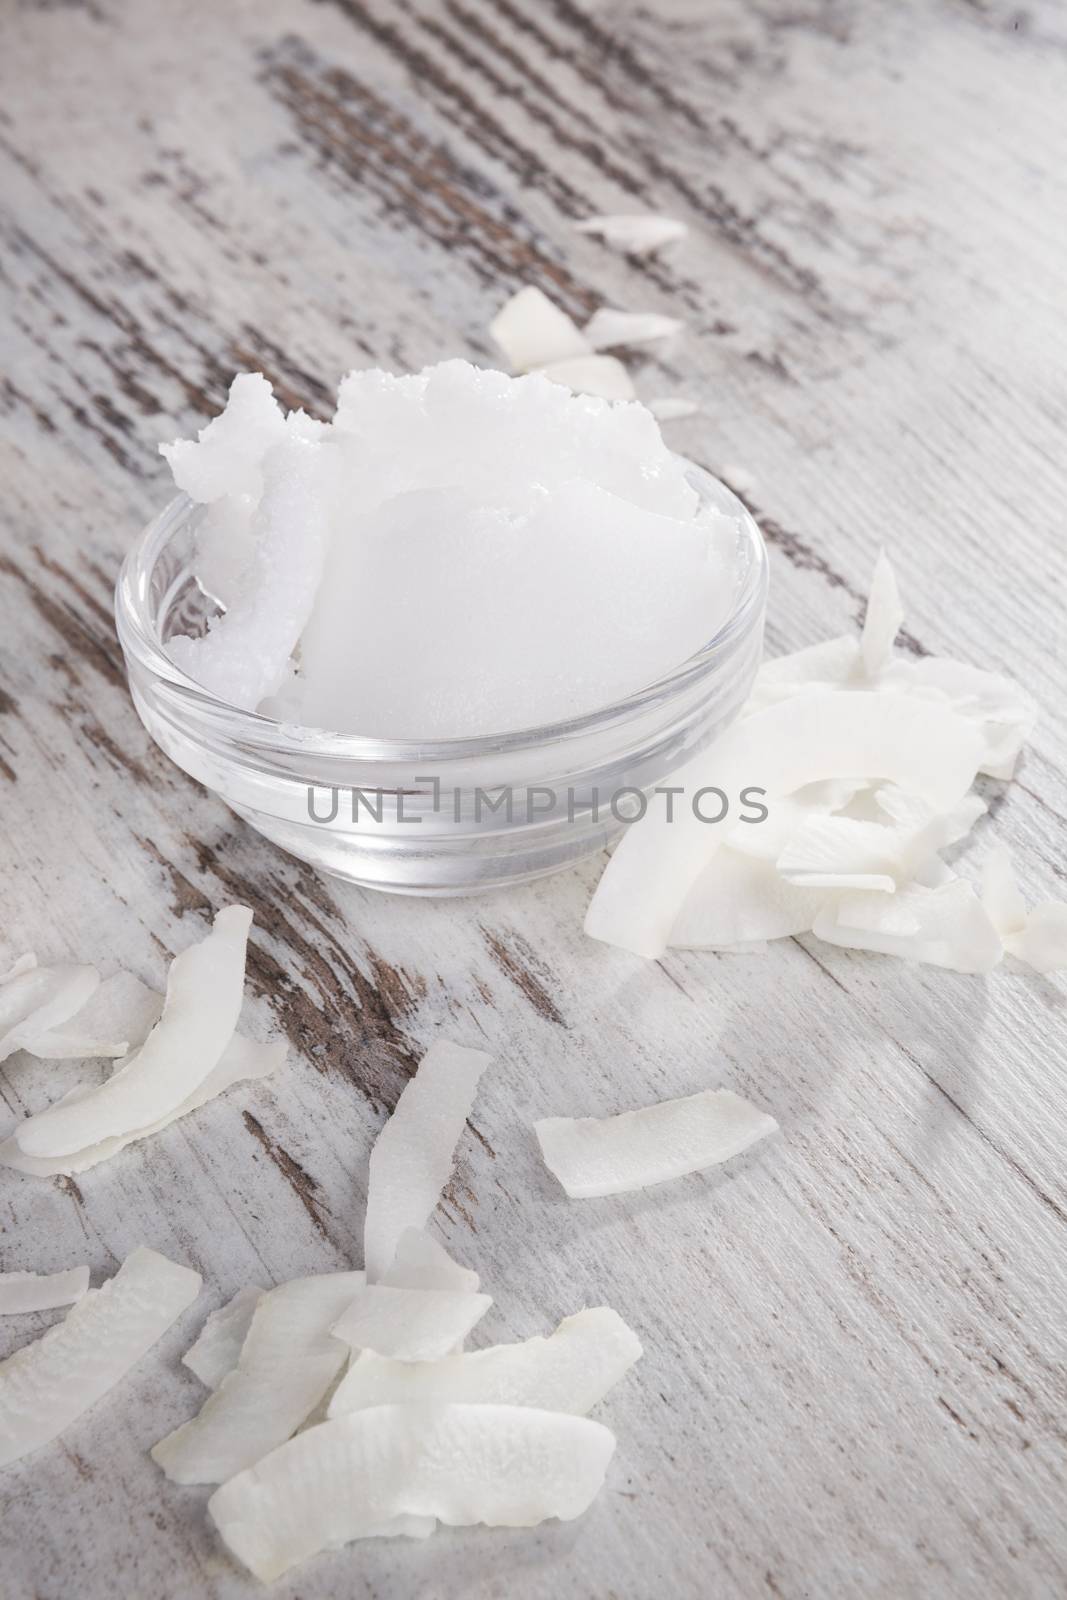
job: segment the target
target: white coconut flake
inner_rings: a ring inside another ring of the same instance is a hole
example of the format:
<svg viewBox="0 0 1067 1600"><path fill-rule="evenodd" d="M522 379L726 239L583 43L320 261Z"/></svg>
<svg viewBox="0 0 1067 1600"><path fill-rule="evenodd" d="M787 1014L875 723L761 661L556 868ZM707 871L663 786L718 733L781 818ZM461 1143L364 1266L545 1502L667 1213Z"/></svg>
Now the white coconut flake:
<svg viewBox="0 0 1067 1600"><path fill-rule="evenodd" d="M30 1049L37 1038L64 1023L84 1006L100 982L98 973L92 966L60 965L42 967L20 961L10 970L0 988L0 1062L19 1049Z"/></svg>
<svg viewBox="0 0 1067 1600"><path fill-rule="evenodd" d="M876 678L891 660L895 640L902 624L904 615L897 584L893 570L884 551L879 552L872 579L861 639L861 653L867 678Z"/></svg>
<svg viewBox="0 0 1067 1600"><path fill-rule="evenodd" d="M402 1363L366 1351L353 1363L335 1393L328 1412L331 1417L382 1404L490 1404L531 1407L547 1411L586 1416L642 1355L641 1342L618 1314L606 1306L582 1310L563 1320L552 1334L445 1357L430 1363Z"/></svg>
<svg viewBox="0 0 1067 1600"><path fill-rule="evenodd" d="M31 1176L74 1175L85 1171L114 1156L130 1144L155 1134L219 1096L239 1081L257 1079L276 1071L284 1062L287 1052L284 1040L261 1043L236 1035L225 1048L218 1064L190 1096L171 1112L153 1124L92 1145L66 1156L41 1158L26 1155L18 1143L18 1132L0 1143L0 1163ZM77 1088L58 1102L57 1106L75 1102L85 1091ZM20 1131L36 1119L31 1118L20 1126Z"/></svg>
<svg viewBox="0 0 1067 1600"><path fill-rule="evenodd" d="M248 1285L243 1287L225 1304L209 1314L198 1338L182 1358L183 1362L206 1387L214 1390L237 1365L256 1307L266 1290L257 1285Z"/></svg>
<svg viewBox="0 0 1067 1600"><path fill-rule="evenodd" d="M395 1529L398 1518L435 1519L453 1527L480 1524L528 1528L553 1517L568 1521L583 1514L601 1488L616 1442L608 1429L588 1419L525 1408L475 1405L411 1406L384 1405L340 1416L299 1436L215 1492L207 1507L228 1547L261 1581L270 1582L316 1552Z"/></svg>
<svg viewBox="0 0 1067 1600"><path fill-rule="evenodd" d="M847 894L818 914L813 925L816 936L829 943L856 950L894 955L906 961L934 965L966 973L989 972L1001 959L1001 941L971 884L955 877L934 889L915 882L897 890L896 894Z"/></svg>
<svg viewBox="0 0 1067 1600"><path fill-rule="evenodd" d="M0 1273L0 1315L46 1310L71 1304L81 1299L89 1288L90 1272L87 1264L71 1269L51 1274L15 1271Z"/></svg>
<svg viewBox="0 0 1067 1600"><path fill-rule="evenodd" d="M682 331L684 323L679 319L653 312L631 312L609 308L600 308L593 315L583 330L588 345L595 351L638 345L672 337Z"/></svg>
<svg viewBox="0 0 1067 1600"><path fill-rule="evenodd" d="M568 361L589 355L594 347L573 321L536 286L530 285L521 289L508 300L489 325L489 333L514 372L522 373L554 363Z"/></svg>
<svg viewBox="0 0 1067 1600"><path fill-rule="evenodd" d="M477 1084L490 1059L489 1055L439 1039L424 1056L414 1077L404 1088L394 1112L382 1130L371 1152L364 1238L367 1281L380 1281L394 1262L400 1238L408 1228L422 1229L435 1209L452 1170L455 1149L473 1105Z"/></svg>
<svg viewBox="0 0 1067 1600"><path fill-rule="evenodd" d="M873 692L819 690L771 706L736 723L714 744L677 773L674 780L688 796L711 784L730 794L752 785L764 789L769 798L791 793L807 784L835 779L880 778L917 795L939 812L956 807L971 788L983 743L977 731L937 701ZM662 954L686 897L723 842L723 830L703 821L691 805L677 809L672 824L653 809L628 829L600 881L586 916L586 931L593 937L654 958Z"/></svg>
<svg viewBox="0 0 1067 1600"><path fill-rule="evenodd" d="M441 1290L475 1294L479 1288L479 1274L455 1262L440 1243L421 1229L409 1228L400 1236L392 1264L381 1280L384 1285L404 1289Z"/></svg>
<svg viewBox="0 0 1067 1600"><path fill-rule="evenodd" d="M54 1439L93 1406L128 1373L195 1299L201 1287L201 1275L145 1247L129 1255L115 1276L99 1289L86 1292L63 1320L0 1364L0 1465L8 1464Z"/></svg>
<svg viewBox="0 0 1067 1600"><path fill-rule="evenodd" d="M669 934L670 948L719 949L746 946L810 931L816 916L830 898L829 891L800 888L784 879L772 863L725 846L718 851L688 891Z"/></svg>
<svg viewBox="0 0 1067 1600"><path fill-rule="evenodd" d="M571 1198L591 1198L636 1190L711 1167L734 1157L779 1127L775 1120L729 1090L708 1091L657 1103L607 1118L548 1118L533 1124L545 1162Z"/></svg>
<svg viewBox="0 0 1067 1600"><path fill-rule="evenodd" d="M983 866L981 896L982 905L1008 953L1043 974L1067 967L1067 903L1044 901L1029 912L1018 885L1010 853L1004 846L997 846L987 857Z"/></svg>
<svg viewBox="0 0 1067 1600"><path fill-rule="evenodd" d="M539 370L549 380L564 386L576 393L596 396L609 400L633 400L636 392L630 375L620 361L611 356L591 355L568 360L550 363Z"/></svg>
<svg viewBox="0 0 1067 1600"><path fill-rule="evenodd" d="M651 254L686 237L688 232L687 225L678 220L658 214L594 215L575 224L576 231L601 238L605 243L626 253L639 256Z"/></svg>
<svg viewBox="0 0 1067 1600"><path fill-rule="evenodd" d="M433 1362L456 1350L493 1303L490 1295L444 1290L407 1289L372 1283L360 1289L332 1329L334 1336L356 1350L365 1349L404 1362Z"/></svg>
<svg viewBox="0 0 1067 1600"><path fill-rule="evenodd" d="M129 972L122 971L102 981L85 1005L67 1022L36 1036L28 1047L34 1055L44 1059L117 1058L140 1046L160 1017L164 998Z"/></svg>
<svg viewBox="0 0 1067 1600"><path fill-rule="evenodd" d="M882 822L842 815L814 816L806 819L792 836L776 862L779 871L786 880L801 887L867 890L893 893L898 886L910 882L919 866L939 851L964 838L987 807L977 796L968 795L948 813L940 813L921 800L893 788L878 789L877 797L886 817Z"/></svg>
<svg viewBox="0 0 1067 1600"><path fill-rule="evenodd" d="M679 420L698 414L701 408L698 402L682 397L661 396L652 398L645 402L647 408L658 421L663 422Z"/></svg>
<svg viewBox="0 0 1067 1600"><path fill-rule="evenodd" d="M173 1115L218 1065L225 1048L233 1037L242 1002L246 944L253 913L242 906L230 906L218 912L210 935L174 958L168 976L166 1000L161 1018L140 1049L101 1085L88 1088L21 1124L15 1137L23 1154L39 1158L62 1157L154 1125Z"/></svg>
<svg viewBox="0 0 1067 1600"><path fill-rule="evenodd" d="M10 953L6 952L0 956L0 987L17 977L37 966L37 957L31 952L27 952L12 960Z"/></svg>
<svg viewBox="0 0 1067 1600"><path fill-rule="evenodd" d="M253 1313L236 1368L224 1376L197 1416L157 1443L150 1454L168 1477L179 1483L220 1483L253 1463L291 1437L318 1404L342 1370L349 1354L348 1347L329 1333L331 1328L365 1280L360 1272L341 1272L294 1279L263 1294Z"/></svg>

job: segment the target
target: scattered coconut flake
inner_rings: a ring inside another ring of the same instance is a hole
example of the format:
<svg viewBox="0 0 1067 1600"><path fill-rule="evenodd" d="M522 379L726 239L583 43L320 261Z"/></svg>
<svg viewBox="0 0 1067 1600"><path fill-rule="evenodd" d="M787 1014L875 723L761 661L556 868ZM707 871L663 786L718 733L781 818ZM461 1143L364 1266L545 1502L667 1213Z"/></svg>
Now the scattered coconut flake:
<svg viewBox="0 0 1067 1600"><path fill-rule="evenodd" d="M955 877L934 889L918 883L906 885L890 896L879 894L847 894L820 912L813 923L816 936L829 943L856 950L895 955L907 961L934 965L965 973L989 972L1001 959L1001 941L971 884Z"/></svg>
<svg viewBox="0 0 1067 1600"><path fill-rule="evenodd" d="M53 1440L88 1410L138 1362L195 1299L201 1287L201 1275L143 1246L130 1254L114 1277L99 1289L86 1292L63 1320L0 1364L0 1465L6 1464Z"/></svg>
<svg viewBox="0 0 1067 1600"><path fill-rule="evenodd" d="M129 972L121 971L100 983L88 1001L67 1023L36 1036L28 1047L35 1056L46 1059L120 1057L141 1044L159 1019L164 998Z"/></svg>
<svg viewBox="0 0 1067 1600"><path fill-rule="evenodd" d="M443 1290L475 1294L479 1288L479 1274L454 1262L440 1243L421 1229L408 1227L400 1236L392 1264L381 1280L384 1285L404 1289Z"/></svg>
<svg viewBox="0 0 1067 1600"><path fill-rule="evenodd" d="M371 1283L358 1291L331 1331L353 1349L365 1349L404 1362L434 1362L456 1349L493 1304L490 1295L446 1290L407 1289Z"/></svg>
<svg viewBox="0 0 1067 1600"><path fill-rule="evenodd" d="M860 645L864 668L868 678L876 678L891 660L895 641L903 621L904 614L894 573L883 549L878 555L871 583Z"/></svg>
<svg viewBox="0 0 1067 1600"><path fill-rule="evenodd" d="M556 305L536 286L528 285L511 296L489 325L490 335L514 371L520 373L558 362L565 362L589 355L594 347L565 312Z"/></svg>
<svg viewBox="0 0 1067 1600"><path fill-rule="evenodd" d="M801 887L851 889L893 893L897 887L912 880L919 866L937 852L965 837L979 816L985 814L986 804L975 795L966 796L949 812L943 814L916 797L888 786L875 792L887 820L874 821L843 815L813 816L804 821L790 839L777 860L777 869L786 880Z"/></svg>
<svg viewBox="0 0 1067 1600"><path fill-rule="evenodd" d="M1012 955L1042 974L1067 969L1067 904L1059 902L1044 902L1036 906L1029 912L1024 929L1004 942L1005 946Z"/></svg>
<svg viewBox="0 0 1067 1600"><path fill-rule="evenodd" d="M140 1049L100 1086L88 1087L23 1123L14 1135L23 1154L39 1158L68 1156L105 1140L117 1138L154 1125L174 1114L216 1067L234 1033L242 1002L246 944L253 913L242 906L229 906L218 913L208 937L176 956L169 970L163 1015Z"/></svg>
<svg viewBox="0 0 1067 1600"><path fill-rule="evenodd" d="M590 355L565 361L553 362L539 369L544 377L577 393L591 395L610 400L633 400L636 392L631 378L624 365L613 356Z"/></svg>
<svg viewBox="0 0 1067 1600"><path fill-rule="evenodd" d="M398 1518L435 1519L448 1525L533 1526L553 1516L568 1521L583 1514L601 1488L616 1442L608 1429L588 1419L525 1408L489 1405L387 1406L342 1415L302 1434L219 1489L209 1501L209 1511L229 1549L263 1582L272 1581L312 1554L357 1539L395 1531Z"/></svg>
<svg viewBox="0 0 1067 1600"><path fill-rule="evenodd" d="M37 963L36 956L31 952L27 952L11 961L10 955L6 953L0 958L0 988L11 980L36 967Z"/></svg>
<svg viewBox="0 0 1067 1600"><path fill-rule="evenodd" d="M700 405L695 401L682 397L663 396L650 399L646 402L646 407L659 422L666 422L682 419L697 414L700 410Z"/></svg>
<svg viewBox="0 0 1067 1600"><path fill-rule="evenodd" d="M809 931L817 915L829 898L829 891L800 888L784 879L772 863L727 847L719 849L689 889L669 933L670 948L697 949L719 949L756 944Z"/></svg>
<svg viewBox="0 0 1067 1600"><path fill-rule="evenodd" d="M0 1143L0 1163L31 1176L73 1175L81 1173L114 1156L130 1144L155 1134L223 1093L239 1081L262 1078L277 1070L284 1062L288 1050L283 1040L260 1043L236 1034L224 1051L217 1065L190 1096L171 1112L153 1124L94 1144L66 1156L41 1158L26 1155L19 1146L17 1133ZM85 1091L76 1088L56 1104L73 1103ZM26 1127L36 1119L31 1118L19 1127Z"/></svg>
<svg viewBox="0 0 1067 1600"><path fill-rule="evenodd" d="M1010 853L1004 846L997 846L987 857L983 868L981 897L983 907L1001 939L1005 950L1040 973L1046 973L1067 967L1067 904L1049 901L1041 903L1029 912L1017 883Z"/></svg>
<svg viewBox="0 0 1067 1600"><path fill-rule="evenodd" d="M237 1365L256 1307L266 1291L256 1284L243 1287L226 1303L208 1316L198 1338L182 1358L183 1362L206 1387L214 1390Z"/></svg>
<svg viewBox="0 0 1067 1600"><path fill-rule="evenodd" d="M778 1129L775 1120L729 1090L708 1091L657 1103L607 1118L548 1118L533 1123L545 1162L571 1198L590 1198L636 1190L714 1166L741 1153L758 1140Z"/></svg>
<svg viewBox="0 0 1067 1600"><path fill-rule="evenodd" d="M600 308L593 315L583 330L588 346L597 351L647 343L677 335L685 325L679 319L653 312L631 312L609 308Z"/></svg>
<svg viewBox="0 0 1067 1600"><path fill-rule="evenodd" d="M341 1371L350 1352L329 1331L365 1280L361 1272L338 1272L291 1280L263 1294L254 1310L236 1367L224 1376L197 1415L155 1445L150 1454L171 1480L181 1483L220 1483L249 1466L291 1437L318 1404Z"/></svg>
<svg viewBox="0 0 1067 1600"><path fill-rule="evenodd" d="M624 214L591 217L575 223L576 231L601 238L605 243L626 253L640 256L653 253L687 236L688 228L683 222L659 214Z"/></svg>
<svg viewBox="0 0 1067 1600"><path fill-rule="evenodd" d="M403 1090L393 1114L380 1133L371 1153L364 1239L367 1280L374 1283L384 1277L394 1260L401 1237L408 1228L422 1229L430 1217L451 1174L455 1149L473 1105L477 1084L490 1059L487 1054L438 1039L427 1052L416 1073Z"/></svg>
<svg viewBox="0 0 1067 1600"><path fill-rule="evenodd" d="M10 1314L51 1309L73 1303L81 1299L89 1288L90 1272L87 1264L75 1268L47 1275L17 1271L0 1273L0 1314Z"/></svg>
<svg viewBox="0 0 1067 1600"><path fill-rule="evenodd" d="M958 805L971 786L981 754L981 738L975 729L938 702L902 694L818 689L743 718L678 773L674 780L688 796L711 784L730 794L755 784L770 797L791 793L805 784L831 779L882 778L924 798L935 810L946 811ZM598 885L587 914L586 931L593 937L654 958L663 953L686 896L724 841L721 829L702 821L691 806L678 810L669 826L663 813L651 811L628 828Z"/></svg>
<svg viewBox="0 0 1067 1600"><path fill-rule="evenodd" d="M331 1417L382 1404L491 1404L533 1407L547 1411L587 1415L643 1354L638 1338L615 1311L600 1306L582 1311L563 1320L552 1334L453 1355L426 1364L390 1360L367 1350L358 1357L342 1380L329 1406Z"/></svg>
<svg viewBox="0 0 1067 1600"><path fill-rule="evenodd" d="M30 1048L36 1038L65 1022L84 1006L100 982L98 972L91 966L61 965L42 967L22 961L15 964L0 987L0 1062L16 1051Z"/></svg>

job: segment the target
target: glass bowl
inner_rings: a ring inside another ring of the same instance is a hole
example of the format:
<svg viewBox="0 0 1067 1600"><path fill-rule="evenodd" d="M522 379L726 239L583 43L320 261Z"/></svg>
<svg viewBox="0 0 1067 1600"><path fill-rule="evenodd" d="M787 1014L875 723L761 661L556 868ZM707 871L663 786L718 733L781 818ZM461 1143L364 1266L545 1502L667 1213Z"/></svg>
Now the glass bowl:
<svg viewBox="0 0 1067 1600"><path fill-rule="evenodd" d="M116 623L135 707L148 732L167 755L270 841L321 870L366 887L417 895L457 895L536 878L593 855L615 837L683 763L725 731L748 695L761 658L768 575L763 537L746 509L721 482L693 465L689 474L705 505L728 514L738 525L733 603L729 619L703 648L657 682L597 711L550 725L476 738L390 741L287 724L225 704L188 677L166 654L166 642L177 633L200 633L221 608L193 576L194 534L203 509L180 495L145 529L125 559L116 589Z"/></svg>

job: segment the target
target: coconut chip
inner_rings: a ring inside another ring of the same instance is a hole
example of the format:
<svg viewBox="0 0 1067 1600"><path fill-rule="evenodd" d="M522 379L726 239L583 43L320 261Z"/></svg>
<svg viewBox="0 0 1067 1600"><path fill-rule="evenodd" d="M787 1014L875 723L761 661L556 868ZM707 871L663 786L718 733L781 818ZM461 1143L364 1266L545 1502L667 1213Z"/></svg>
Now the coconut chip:
<svg viewBox="0 0 1067 1600"><path fill-rule="evenodd" d="M225 1049L217 1065L190 1096L164 1117L146 1127L104 1140L65 1156L40 1158L26 1155L18 1141L22 1131L30 1127L36 1119L32 1117L20 1125L16 1133L0 1143L0 1163L31 1176L74 1175L85 1171L114 1156L130 1144L155 1134L222 1094L237 1082L262 1078L277 1070L285 1060L287 1051L284 1041L260 1043L236 1034ZM75 1103L86 1091L76 1088L56 1103L57 1107Z"/></svg>
<svg viewBox="0 0 1067 1600"><path fill-rule="evenodd" d="M295 1279L263 1294L253 1313L236 1368L223 1377L196 1417L159 1441L150 1453L169 1478L180 1483L221 1483L290 1438L319 1403L341 1371L350 1352L329 1331L364 1281L362 1272L341 1272Z"/></svg>
<svg viewBox="0 0 1067 1600"><path fill-rule="evenodd" d="M37 1038L64 1023L83 1007L100 983L99 974L92 966L62 965L39 967L31 957L29 963L23 958L9 970L0 986L0 1062L17 1050L30 1049Z"/></svg>
<svg viewBox="0 0 1067 1600"><path fill-rule="evenodd" d="M860 645L864 669L868 678L876 678L891 660L894 644L903 620L903 611L898 588L893 570L883 550L879 553L872 578Z"/></svg>
<svg viewBox="0 0 1067 1600"><path fill-rule="evenodd" d="M164 998L129 972L119 972L101 983L83 1007L66 1023L36 1036L27 1047L37 1057L47 1059L66 1059L103 1057L118 1058L140 1045L159 1019Z"/></svg>
<svg viewBox="0 0 1067 1600"><path fill-rule="evenodd" d="M57 1437L121 1380L195 1299L201 1287L200 1274L142 1247L129 1255L115 1276L98 1290L86 1292L65 1318L0 1365L0 1466L15 1460Z"/></svg>
<svg viewBox="0 0 1067 1600"><path fill-rule="evenodd" d="M83 1266L47 1275L19 1271L0 1273L0 1314L11 1314L52 1309L71 1304L81 1299L89 1288L90 1273L88 1266Z"/></svg>
<svg viewBox="0 0 1067 1600"><path fill-rule="evenodd" d="M122 1137L157 1124L176 1113L217 1066L234 1033L242 1002L246 944L253 913L245 907L231 906L220 911L208 936L176 957L170 966L163 1015L138 1051L101 1085L81 1090L23 1124L15 1133L20 1150L29 1157L50 1158L69 1156L98 1143Z"/></svg>
<svg viewBox="0 0 1067 1600"><path fill-rule="evenodd" d="M382 1404L490 1404L533 1407L547 1411L587 1415L643 1354L638 1338L615 1311L605 1307L584 1310L563 1320L551 1335L449 1356L435 1362L415 1363L391 1360L368 1351L359 1356L342 1380L328 1408L332 1417Z"/></svg>
<svg viewBox="0 0 1067 1600"><path fill-rule="evenodd" d="M416 1073L403 1090L393 1114L383 1128L371 1152L364 1239L367 1282L380 1281L394 1262L400 1238L408 1228L422 1229L430 1217L451 1174L456 1146L470 1113L479 1079L491 1059L486 1053L437 1040L423 1058Z"/></svg>
<svg viewBox="0 0 1067 1600"><path fill-rule="evenodd" d="M0 987L17 977L37 966L36 956L31 952L27 952L12 960L10 953L4 952L0 957Z"/></svg>
<svg viewBox="0 0 1067 1600"><path fill-rule="evenodd" d="M1067 968L1067 904L1049 901L1041 903L1029 912L1017 882L1010 854L1003 846L996 848L985 860L982 881L982 904L1008 953L1042 974Z"/></svg>
<svg viewBox="0 0 1067 1600"><path fill-rule="evenodd" d="M455 1350L489 1309L493 1300L486 1294L440 1290L412 1289L373 1284L360 1289L332 1329L333 1335L354 1349L365 1349L402 1362L433 1362Z"/></svg>
<svg viewBox="0 0 1067 1600"><path fill-rule="evenodd" d="M734 724L711 748L683 768L674 778L688 796L711 784L731 795L746 786L760 786L771 799L824 780L879 777L925 799L934 810L945 811L959 805L974 779L983 744L976 730L938 702L909 696L820 690L769 707ZM628 829L601 879L587 913L586 931L593 937L651 957L662 955L685 899L722 844L723 831L703 821L687 805L667 824L663 813L651 811Z"/></svg>
<svg viewBox="0 0 1067 1600"><path fill-rule="evenodd" d="M557 306L536 286L530 285L521 289L508 300L490 324L488 331L514 372L522 373L557 362L566 362L589 355L594 347L567 314Z"/></svg>
<svg viewBox="0 0 1067 1600"><path fill-rule="evenodd" d="M678 319L653 312L630 312L603 307L596 311L583 330L585 339L594 351L624 347L652 342L677 335L685 325Z"/></svg>
<svg viewBox="0 0 1067 1600"><path fill-rule="evenodd" d="M636 1190L711 1167L732 1158L778 1128L776 1121L730 1090L709 1090L605 1118L550 1118L535 1122L534 1127L545 1163L572 1198L591 1198Z"/></svg>
<svg viewBox="0 0 1067 1600"><path fill-rule="evenodd" d="M576 231L601 238L603 242L628 254L640 256L651 254L687 236L688 228L684 222L658 214L623 214L590 217L574 224Z"/></svg>
<svg viewBox="0 0 1067 1600"><path fill-rule="evenodd" d="M632 381L625 367L615 357L603 355L589 355L583 357L550 363L539 369L543 376L578 393L591 395L610 400L633 400L636 392Z"/></svg>
<svg viewBox="0 0 1067 1600"><path fill-rule="evenodd" d="M265 1292L259 1285L248 1285L239 1290L232 1299L209 1315L198 1338L182 1358L183 1362L205 1386L213 1390L218 1388L224 1377L236 1367L256 1307Z"/></svg>
<svg viewBox="0 0 1067 1600"><path fill-rule="evenodd" d="M305 1432L223 1486L210 1499L208 1509L229 1549L260 1579L268 1583L318 1551L382 1533L426 1532L431 1518L456 1527L481 1523L527 1528L554 1516L568 1521L584 1513L601 1487L616 1443L608 1429L587 1419L526 1408L476 1405L408 1406L384 1405L341 1416Z"/></svg>
<svg viewBox="0 0 1067 1600"><path fill-rule="evenodd" d="M971 884L956 877L934 888L915 882L892 894L847 894L818 914L813 925L816 936L829 943L853 949L894 955L908 961L931 964L966 973L989 972L1001 960L1001 942Z"/></svg>
<svg viewBox="0 0 1067 1600"><path fill-rule="evenodd" d="M697 414L700 410L699 403L683 397L664 396L651 398L645 403L646 407L659 422L666 422L683 419Z"/></svg>
<svg viewBox="0 0 1067 1600"><path fill-rule="evenodd" d="M455 1262L437 1241L420 1229L410 1227L400 1236L392 1264L380 1281L387 1286L404 1289L441 1290L475 1294L479 1288L479 1275Z"/></svg>

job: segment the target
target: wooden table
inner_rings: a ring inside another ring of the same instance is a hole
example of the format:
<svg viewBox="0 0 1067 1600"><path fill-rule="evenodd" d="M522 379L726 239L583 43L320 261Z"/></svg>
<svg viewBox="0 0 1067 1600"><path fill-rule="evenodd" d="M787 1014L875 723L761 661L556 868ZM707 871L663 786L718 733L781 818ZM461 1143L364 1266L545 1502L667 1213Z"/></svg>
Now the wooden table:
<svg viewBox="0 0 1067 1600"><path fill-rule="evenodd" d="M204 1517L205 1492L170 1486L145 1454L202 1396L177 1359L207 1310L243 1284L358 1263L368 1147L422 1049L439 1033L495 1052L439 1231L496 1296L486 1336L522 1338L586 1303L616 1305L640 1332L647 1354L602 1410L620 1440L606 1493L582 1522L524 1533L444 1532L428 1544L376 1543L318 1559L274 1591L301 1600L535 1600L1058 1596L1067 1592L1064 983L1003 968L986 981L790 940L760 958L679 954L649 965L583 938L580 919L602 863L478 902L387 899L324 880L265 844L156 752L133 714L111 623L111 589L124 547L169 491L155 445L215 411L235 368L262 368L287 402L321 412L350 365L412 368L455 353L492 361L486 325L509 291L532 281L578 316L603 303L680 314L690 331L670 356L630 362L642 394L696 395L704 415L670 427L672 442L714 469L749 477L772 554L771 652L853 627L879 545L898 563L912 645L1013 672L1039 693L1045 715L1016 783L988 786L992 832L1012 845L1031 896L1064 893L1064 264L1064 10L1047 4L746 0L467 0L9 1L3 16L0 178L2 485L0 764L4 941L51 958L95 959L154 981L227 900L255 908L248 1026L282 1025L294 1048L277 1081L247 1087L76 1181L0 1176L3 1266L48 1270L88 1258L98 1280L142 1240L204 1271L205 1296L109 1402L0 1480L3 1600L248 1596L258 1587L229 1561ZM606 1111L722 1083L777 1115L783 1133L730 1167L635 1197L570 1204L539 1165L529 1125L535 1115ZM629 261L573 231L581 215L657 208L688 221L691 237L669 260ZM0 1082L11 1115L39 1106L86 1069L11 1058ZM31 1334L43 1317L4 1325L2 1354Z"/></svg>

